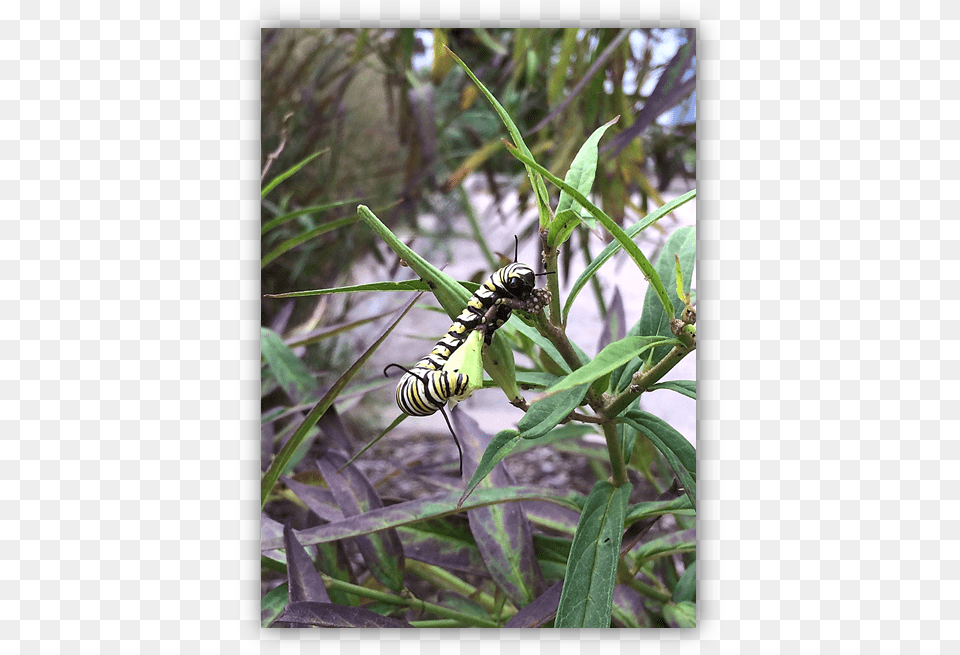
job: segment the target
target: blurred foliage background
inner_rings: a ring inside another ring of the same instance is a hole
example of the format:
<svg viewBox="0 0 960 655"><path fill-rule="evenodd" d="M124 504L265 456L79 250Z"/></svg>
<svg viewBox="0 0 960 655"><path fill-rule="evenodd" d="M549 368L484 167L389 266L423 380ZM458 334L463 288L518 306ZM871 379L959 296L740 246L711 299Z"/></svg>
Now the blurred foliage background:
<svg viewBox="0 0 960 655"><path fill-rule="evenodd" d="M395 256L356 217L357 204L367 204L392 230L417 239L417 250L441 263L477 251L474 281L502 265L491 249L506 250L515 233L525 245L536 228L536 219L520 220L536 212L525 169L505 150L502 140L507 134L500 119L444 48L454 51L503 104L538 161L562 178L586 138L600 125L621 116L604 136L592 198L617 222L630 225L664 202L659 194L673 181L686 180L692 188L696 174L695 33L685 29L263 29L261 48L261 127L262 185L311 157L306 164L267 193L262 201L262 294L353 285L363 271L376 267L378 279L408 279ZM299 299L263 299L261 323L280 334L326 390L366 346L364 329L352 329L394 309L388 294L347 294ZM596 254L596 235L582 226L562 248L561 275L569 275L571 257ZM366 406L377 401L368 392L392 384L372 368L350 394ZM289 404L278 388L263 388L263 412ZM505 224L506 235L488 248L478 234L492 223ZM354 419L366 422L363 434L383 427L379 411L353 413ZM474 216L477 193L494 201L483 217ZM591 283L603 319L609 310L598 281ZM422 342L424 350L443 332L441 327ZM267 429L264 457L274 440Z"/></svg>
<svg viewBox="0 0 960 655"><path fill-rule="evenodd" d="M301 238L303 242L263 266L263 294L344 284L353 262L370 255L381 258L373 234L352 221L358 201L368 205L392 228L402 222L416 232L419 216L430 212L441 219L432 236L440 243L454 231L454 218L472 210L463 185L469 175L478 177L503 214L505 197L519 193L521 211L531 204L528 179L500 142L506 132L493 110L442 47L446 46L458 54L503 104L517 124L537 160L562 177L586 136L614 116L621 116L605 138L593 193L608 215L621 222L628 213L640 216L663 202L660 193L675 178L696 178L695 89L696 52L692 29L368 29L265 29L262 33L261 149L266 181L315 153L322 153L285 181L262 202L262 224L295 210L302 214L262 234L264 256ZM296 315L311 308L267 301L263 306L263 325L310 318ZM344 319L350 301L325 307L327 323ZM324 226L339 218L346 225L324 232Z"/></svg>

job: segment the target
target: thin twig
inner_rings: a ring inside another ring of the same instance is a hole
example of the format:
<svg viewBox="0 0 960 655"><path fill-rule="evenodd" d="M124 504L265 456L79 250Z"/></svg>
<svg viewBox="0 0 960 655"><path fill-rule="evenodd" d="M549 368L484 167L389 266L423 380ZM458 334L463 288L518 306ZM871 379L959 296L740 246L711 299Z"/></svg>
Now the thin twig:
<svg viewBox="0 0 960 655"><path fill-rule="evenodd" d="M285 147L288 136L288 129L285 123L293 116L293 112L288 112L283 119L284 126L281 131L281 140L276 150L268 155L267 160L262 171L261 178L261 184L262 184L269 169L272 164L278 157Z"/></svg>

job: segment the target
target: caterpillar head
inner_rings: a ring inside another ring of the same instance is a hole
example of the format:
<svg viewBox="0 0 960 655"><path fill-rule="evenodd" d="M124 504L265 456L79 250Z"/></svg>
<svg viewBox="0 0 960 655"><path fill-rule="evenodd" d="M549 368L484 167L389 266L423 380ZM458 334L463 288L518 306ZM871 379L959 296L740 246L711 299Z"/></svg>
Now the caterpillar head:
<svg viewBox="0 0 960 655"><path fill-rule="evenodd" d="M529 266L519 263L514 263L507 266L504 271L503 278L503 284L504 288L509 294L515 298L522 299L528 297L536 286L535 273Z"/></svg>

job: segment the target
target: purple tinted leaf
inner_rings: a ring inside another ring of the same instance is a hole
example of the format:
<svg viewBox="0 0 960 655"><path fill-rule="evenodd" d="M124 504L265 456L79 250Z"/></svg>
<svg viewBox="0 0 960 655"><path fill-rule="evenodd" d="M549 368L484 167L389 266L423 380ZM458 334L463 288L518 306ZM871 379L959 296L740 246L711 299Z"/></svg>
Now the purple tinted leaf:
<svg viewBox="0 0 960 655"><path fill-rule="evenodd" d="M630 628L653 627L645 608L644 599L637 591L625 585L617 585L614 590L613 603L613 615L614 623L619 627Z"/></svg>
<svg viewBox="0 0 960 655"><path fill-rule="evenodd" d="M328 451L324 457L318 461L318 466L335 500L346 518L365 514L369 511L383 508L383 504L372 485L354 465L347 465L347 459L339 452ZM404 556L402 546L396 531L391 527L378 533L357 538L356 542L372 575L387 587L398 592L403 589L403 574Z"/></svg>
<svg viewBox="0 0 960 655"><path fill-rule="evenodd" d="M553 585L549 589L523 608L503 626L507 628L534 628L541 627L553 619L556 615L562 590L563 582L559 581Z"/></svg>
<svg viewBox="0 0 960 655"><path fill-rule="evenodd" d="M337 507L332 493L327 489L298 482L292 478L282 477L283 481L292 492L312 511L323 520L329 522L338 521L344 519L344 513Z"/></svg>
<svg viewBox="0 0 960 655"><path fill-rule="evenodd" d="M283 535L283 525L265 514L261 513L261 535L262 553L276 559L281 554L268 552L270 551L284 548ZM263 548L264 543L271 541L275 544L270 548Z"/></svg>
<svg viewBox="0 0 960 655"><path fill-rule="evenodd" d="M531 530L521 505L512 503L486 506L467 511L470 527L486 566L496 583L512 599L523 606L529 603L545 585L535 554ZM491 436L482 432L478 424L462 412L452 411L453 423L463 445L465 470L475 469L483 451L491 441ZM501 460L478 486L482 488L501 488L514 486L514 482Z"/></svg>
<svg viewBox="0 0 960 655"><path fill-rule="evenodd" d="M305 545L328 542L372 533L392 527L397 527L460 512L456 505L461 493L458 489L374 510L333 523L299 531L298 540ZM490 504L518 502L527 500L548 501L573 509L578 507L580 495L573 493L563 496L551 490L529 486L519 485L514 487L499 489L479 489L464 503L463 508L467 510ZM268 551L284 547L282 538L262 538L261 551Z"/></svg>
<svg viewBox="0 0 960 655"><path fill-rule="evenodd" d="M318 420L317 425L328 439L325 443L331 447L344 452L349 452L353 446L352 440L339 414L336 410L335 406L331 406Z"/></svg>
<svg viewBox="0 0 960 655"><path fill-rule="evenodd" d="M579 513L567 507L563 507L550 503L535 501L524 503L523 507L528 519L542 526L572 534L579 520Z"/></svg>
<svg viewBox="0 0 960 655"><path fill-rule="evenodd" d="M298 541L294 530L287 524L284 528L284 537L287 560L287 566L289 589L289 597L291 602L304 601L330 602L330 598L320 575L317 571L313 561L302 545Z"/></svg>
<svg viewBox="0 0 960 655"><path fill-rule="evenodd" d="M412 628L413 626L404 621L380 615L367 609L356 607L348 607L325 603L310 601L301 601L290 604L277 619L281 621L321 627L342 628Z"/></svg>
<svg viewBox="0 0 960 655"><path fill-rule="evenodd" d="M489 577L489 573L477 548L469 529L459 529L446 519L439 519L417 523L415 526L397 528L403 545L404 553L407 558L438 566L450 571Z"/></svg>

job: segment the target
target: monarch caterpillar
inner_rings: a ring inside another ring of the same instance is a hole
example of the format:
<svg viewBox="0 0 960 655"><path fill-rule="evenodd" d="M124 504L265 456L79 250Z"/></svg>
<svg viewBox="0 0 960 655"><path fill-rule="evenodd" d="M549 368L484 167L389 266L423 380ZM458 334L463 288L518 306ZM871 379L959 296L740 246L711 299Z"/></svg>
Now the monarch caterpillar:
<svg viewBox="0 0 960 655"><path fill-rule="evenodd" d="M484 344L489 345L495 331L509 319L514 309L537 312L549 303L549 290L535 288L537 274L527 265L514 262L492 273L470 298L465 307L445 334L428 354L409 370L397 364L390 364L384 370L385 376L388 368L397 367L406 372L397 385L396 398L398 406L404 413L414 416L427 416L441 410L460 453L460 472L462 476L462 450L443 409L448 400L465 398L472 393L469 376L458 371L442 370L450 357L466 340L472 331L477 330L483 333Z"/></svg>

